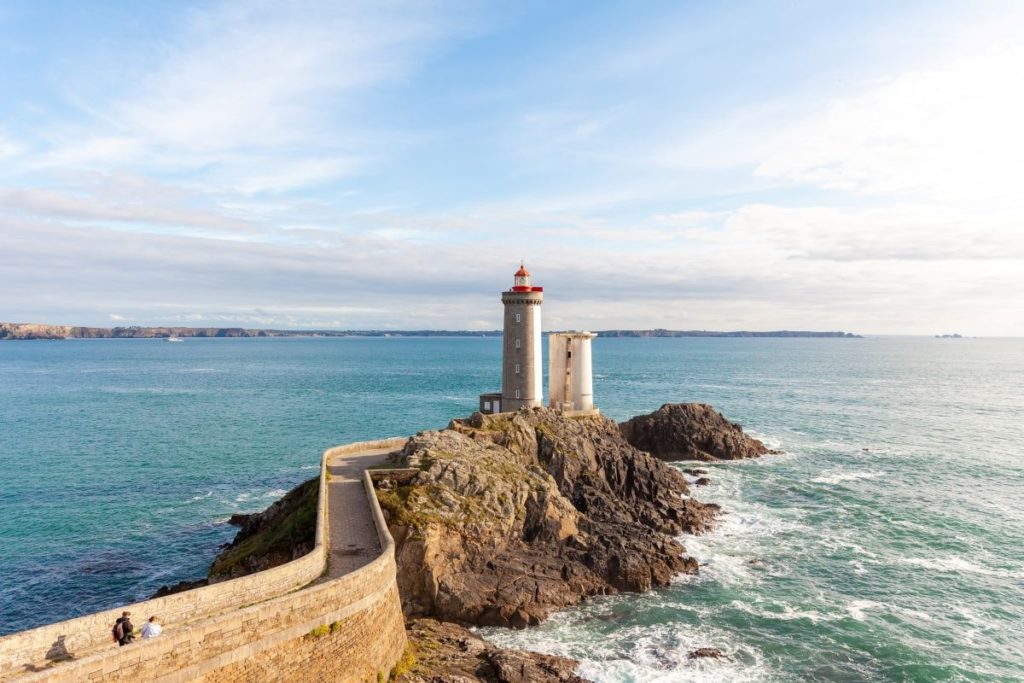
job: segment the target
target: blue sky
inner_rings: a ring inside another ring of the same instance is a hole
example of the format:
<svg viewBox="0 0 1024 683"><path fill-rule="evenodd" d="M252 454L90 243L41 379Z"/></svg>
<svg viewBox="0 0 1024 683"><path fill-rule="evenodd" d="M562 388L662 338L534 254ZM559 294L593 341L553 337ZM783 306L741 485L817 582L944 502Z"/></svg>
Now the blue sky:
<svg viewBox="0 0 1024 683"><path fill-rule="evenodd" d="M355 328L499 328L498 296L522 258L546 290L546 328L844 329L865 333L1024 335L1024 132L1024 8L1019 3L885 2L164 3L0 2L0 319L71 324L172 324Z"/></svg>

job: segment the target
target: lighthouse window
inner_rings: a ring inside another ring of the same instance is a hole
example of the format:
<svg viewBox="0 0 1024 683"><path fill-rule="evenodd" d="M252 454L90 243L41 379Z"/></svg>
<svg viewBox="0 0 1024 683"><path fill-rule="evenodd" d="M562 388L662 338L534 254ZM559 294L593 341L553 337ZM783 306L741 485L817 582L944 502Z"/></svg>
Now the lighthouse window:
<svg viewBox="0 0 1024 683"><path fill-rule="evenodd" d="M521 390L517 389L515 391L515 398L518 399L520 398L520 391Z"/></svg>
<svg viewBox="0 0 1024 683"><path fill-rule="evenodd" d="M520 364L516 363L518 364L515 364L515 373L518 374L520 373Z"/></svg>
<svg viewBox="0 0 1024 683"><path fill-rule="evenodd" d="M516 348L520 348L521 344L520 339L517 338L515 341L515 346Z"/></svg>
<svg viewBox="0 0 1024 683"><path fill-rule="evenodd" d="M521 322L521 314L517 313L515 315L515 320L517 323Z"/></svg>

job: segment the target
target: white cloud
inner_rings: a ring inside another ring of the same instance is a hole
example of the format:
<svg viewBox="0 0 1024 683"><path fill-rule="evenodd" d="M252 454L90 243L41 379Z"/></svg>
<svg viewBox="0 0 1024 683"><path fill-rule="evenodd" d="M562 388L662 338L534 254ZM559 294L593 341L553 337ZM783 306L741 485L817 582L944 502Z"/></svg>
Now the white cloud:
<svg viewBox="0 0 1024 683"><path fill-rule="evenodd" d="M0 161L12 159L23 151L22 145L16 143L7 136L0 130Z"/></svg>
<svg viewBox="0 0 1024 683"><path fill-rule="evenodd" d="M218 211L191 208L171 202L154 202L152 198L143 201L135 200L118 200L113 198L71 194L52 190L0 188L0 210L15 211L35 216L59 217L75 221L101 221L148 225L156 224L176 228L197 228L219 232L241 232L253 233L265 230L264 226L254 222L233 217Z"/></svg>
<svg viewBox="0 0 1024 683"><path fill-rule="evenodd" d="M122 93L73 94L90 118L88 127L71 124L49 130L46 137L56 141L36 164L44 167L127 168L189 172L246 193L316 185L350 172L385 147L369 121L359 117L360 95L368 87L403 78L417 66L422 56L458 25L457 15L424 5L358 3L225 3L215 8L194 13L180 32L145 57L153 63L126 72Z"/></svg>
<svg viewBox="0 0 1024 683"><path fill-rule="evenodd" d="M784 131L774 140L773 149L757 166L757 175L832 189L880 195L918 195L934 199L997 202L1020 201L1024 139L1021 127L1024 115L1024 47L997 46L984 52L961 57L932 68L916 70L889 81L856 98L836 100Z"/></svg>

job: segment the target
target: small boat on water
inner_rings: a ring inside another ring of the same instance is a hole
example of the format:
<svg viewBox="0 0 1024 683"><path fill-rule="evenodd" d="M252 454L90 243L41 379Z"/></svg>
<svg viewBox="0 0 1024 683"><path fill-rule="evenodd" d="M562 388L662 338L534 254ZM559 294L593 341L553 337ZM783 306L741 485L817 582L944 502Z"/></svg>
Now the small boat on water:
<svg viewBox="0 0 1024 683"><path fill-rule="evenodd" d="M166 340L166 341L171 342L183 342L184 340L183 338L176 336L169 336Z"/></svg>

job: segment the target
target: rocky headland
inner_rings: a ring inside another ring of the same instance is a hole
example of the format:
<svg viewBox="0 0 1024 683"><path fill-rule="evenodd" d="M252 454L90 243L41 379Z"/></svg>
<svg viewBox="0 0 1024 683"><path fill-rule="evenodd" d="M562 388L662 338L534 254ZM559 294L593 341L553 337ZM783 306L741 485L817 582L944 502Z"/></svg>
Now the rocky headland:
<svg viewBox="0 0 1024 683"><path fill-rule="evenodd" d="M410 439L394 465L413 469L414 475L378 493L396 543L403 608L409 616L430 616L463 624L523 627L541 622L553 611L576 604L590 596L627 591L645 591L668 584L675 574L697 572L697 565L676 538L683 533L701 533L712 527L718 508L689 498L690 489L682 472L629 445L614 421L602 416L569 417L545 408L492 416L474 414L470 419L453 421L446 430L423 432Z"/></svg>
<svg viewBox="0 0 1024 683"><path fill-rule="evenodd" d="M674 575L700 570L678 539L683 533L700 534L712 528L721 509L694 499L684 471L698 477L705 470L680 470L662 460L680 459L721 460L755 457L772 452L705 404L668 404L653 413L619 424L603 416L568 416L549 409L524 409L514 414L482 415L452 421L446 429L418 433L392 456L392 471L376 476L379 500L395 540L399 587L411 647L394 680L408 682L579 683L576 661L495 647L466 628L474 624L523 628L540 623L553 612L597 596L626 591L643 592L669 583ZM232 516L240 532L215 560L207 578L160 589L164 594L267 569L310 552L315 531L317 478L301 484L263 512ZM710 646L694 652L693 657L725 656Z"/></svg>

